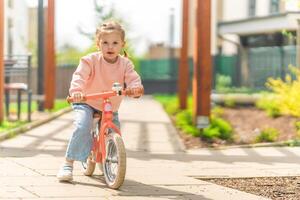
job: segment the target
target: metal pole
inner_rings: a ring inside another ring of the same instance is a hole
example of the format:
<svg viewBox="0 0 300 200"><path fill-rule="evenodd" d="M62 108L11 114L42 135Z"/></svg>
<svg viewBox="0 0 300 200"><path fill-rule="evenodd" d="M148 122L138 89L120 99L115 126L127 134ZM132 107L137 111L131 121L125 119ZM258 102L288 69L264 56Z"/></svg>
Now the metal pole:
<svg viewBox="0 0 300 200"><path fill-rule="evenodd" d="M2 123L4 119L3 107L4 101L3 103L4 91L4 10L5 12L4 5L4 0L0 0L0 124Z"/></svg>
<svg viewBox="0 0 300 200"><path fill-rule="evenodd" d="M189 22L189 0L183 0L182 2L183 6L183 10L182 11L183 15L182 22L182 45L180 53L180 61L178 73L178 83L177 81L178 89L179 103L180 109L186 109L187 107L187 99L189 87L189 75L188 54L188 31L189 25L188 20Z"/></svg>
<svg viewBox="0 0 300 200"><path fill-rule="evenodd" d="M175 62L174 41L174 8L171 8L170 11L170 19L169 36L169 40L170 38L169 45L169 71L172 83L174 81L175 73ZM169 91L170 93L174 92L172 88L174 87L170 87ZM173 84L170 85L173 86Z"/></svg>
<svg viewBox="0 0 300 200"><path fill-rule="evenodd" d="M211 0L197 0L196 11L195 35L194 56L194 66L193 89L193 118L195 123L198 128L206 128L209 124L210 109L211 99L210 99L212 83L212 72L211 49Z"/></svg>
<svg viewBox="0 0 300 200"><path fill-rule="evenodd" d="M38 79L37 92L40 97L42 97L44 93L44 49L44 13L43 0L39 0L38 3L38 53L37 51L38 57ZM44 109L44 102L43 98L38 100L38 109L39 111L43 111Z"/></svg>

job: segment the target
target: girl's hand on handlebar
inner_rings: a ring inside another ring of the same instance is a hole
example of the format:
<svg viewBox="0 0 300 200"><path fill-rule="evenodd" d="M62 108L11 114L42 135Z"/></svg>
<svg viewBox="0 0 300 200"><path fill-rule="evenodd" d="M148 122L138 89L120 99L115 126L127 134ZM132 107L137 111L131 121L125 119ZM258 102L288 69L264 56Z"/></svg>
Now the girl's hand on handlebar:
<svg viewBox="0 0 300 200"><path fill-rule="evenodd" d="M83 93L81 92L74 92L71 96L73 100L74 103L79 103L83 101L84 97Z"/></svg>
<svg viewBox="0 0 300 200"><path fill-rule="evenodd" d="M144 88L142 87L137 87L133 88L127 88L126 91L126 95L134 98L137 98L141 97L144 93Z"/></svg>

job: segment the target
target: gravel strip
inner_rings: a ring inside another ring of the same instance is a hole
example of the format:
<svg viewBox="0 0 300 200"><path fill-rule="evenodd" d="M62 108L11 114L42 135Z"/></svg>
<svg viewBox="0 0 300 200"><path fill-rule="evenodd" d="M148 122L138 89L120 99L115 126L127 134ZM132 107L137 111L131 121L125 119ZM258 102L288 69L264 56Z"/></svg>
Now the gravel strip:
<svg viewBox="0 0 300 200"><path fill-rule="evenodd" d="M300 177L296 176L290 176L288 177L262 177L240 178L198 178L202 180L210 182L227 187L239 190L257 195L262 196L276 200L300 200Z"/></svg>

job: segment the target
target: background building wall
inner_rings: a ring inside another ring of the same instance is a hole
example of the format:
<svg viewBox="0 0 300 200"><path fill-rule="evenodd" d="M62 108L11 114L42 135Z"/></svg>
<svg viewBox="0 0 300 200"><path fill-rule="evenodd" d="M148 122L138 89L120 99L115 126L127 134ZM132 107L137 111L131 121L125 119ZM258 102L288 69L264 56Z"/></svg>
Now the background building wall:
<svg viewBox="0 0 300 200"><path fill-rule="evenodd" d="M4 38L5 40L5 44L4 51L5 55L9 54L10 52L13 54L26 54L28 51L28 22L27 18L28 14L28 10L27 6L26 1L12 0L9 0L5 1L5 34Z"/></svg>

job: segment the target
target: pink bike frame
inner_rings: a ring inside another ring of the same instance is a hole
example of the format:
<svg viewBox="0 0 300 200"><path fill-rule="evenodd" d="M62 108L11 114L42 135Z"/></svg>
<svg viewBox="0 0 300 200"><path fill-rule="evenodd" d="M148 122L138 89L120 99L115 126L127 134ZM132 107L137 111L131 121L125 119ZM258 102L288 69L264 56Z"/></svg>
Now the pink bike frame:
<svg viewBox="0 0 300 200"><path fill-rule="evenodd" d="M83 101L94 99L103 99L102 108L101 124L98 125L99 134L97 138L93 140L93 143L92 150L95 156L95 162L98 162L103 163L105 160L106 153L105 140L107 133L105 130L111 129L121 136L121 133L119 129L113 122L113 114L111 101L109 99L110 97L122 95L126 95L126 91L121 91L120 93L115 91L110 91L108 92L107 92L91 94L84 96ZM67 101L72 103L73 99L73 98L68 96Z"/></svg>

